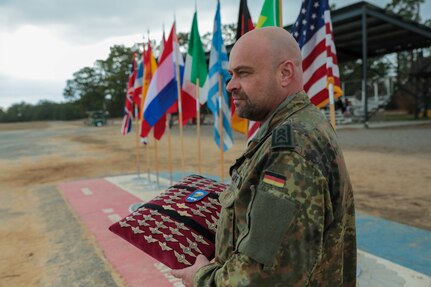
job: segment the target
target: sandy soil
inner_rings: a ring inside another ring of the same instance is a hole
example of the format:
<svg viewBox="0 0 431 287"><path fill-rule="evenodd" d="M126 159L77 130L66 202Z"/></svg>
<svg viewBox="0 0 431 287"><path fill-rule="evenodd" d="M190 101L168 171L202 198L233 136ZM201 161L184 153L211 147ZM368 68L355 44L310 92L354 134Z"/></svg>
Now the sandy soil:
<svg viewBox="0 0 431 287"><path fill-rule="evenodd" d="M141 171L147 170L145 149L136 149L136 138L133 133L123 137L119 133L119 122L100 128L84 126L82 122L45 122L20 124L0 124L0 286L124 286L121 280L104 259L91 237L79 223L54 186L59 182L137 172L138 168L136 157L139 153ZM355 192L357 211L366 213L422 228L431 230L431 172L431 123L412 127L362 130L344 129L338 131ZM204 126L202 130L202 173L220 175L220 154L212 138L212 127ZM188 125L184 130L184 153L185 171L197 171L196 136L194 127ZM178 130L174 128L171 133L172 151L172 166L174 170L181 170L181 143ZM237 133L235 146L224 155L224 173L226 177L230 165L241 152L245 144L245 138ZM168 140L166 135L157 146L158 168L167 172L169 166ZM149 150L151 171L154 170L155 145L150 141Z"/></svg>

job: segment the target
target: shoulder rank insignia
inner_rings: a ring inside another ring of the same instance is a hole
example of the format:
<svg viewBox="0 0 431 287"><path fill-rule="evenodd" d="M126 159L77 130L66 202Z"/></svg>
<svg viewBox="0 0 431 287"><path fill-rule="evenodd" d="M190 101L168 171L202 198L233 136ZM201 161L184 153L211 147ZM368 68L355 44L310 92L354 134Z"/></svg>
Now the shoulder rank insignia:
<svg viewBox="0 0 431 287"><path fill-rule="evenodd" d="M293 149L295 146L293 138L292 127L288 124L284 124L284 125L277 127L274 131L272 137L272 143L271 148L274 149Z"/></svg>
<svg viewBox="0 0 431 287"><path fill-rule="evenodd" d="M209 192L202 190L196 190L188 196L186 197L185 201L191 203L196 202L201 200L206 196L210 193Z"/></svg>
<svg viewBox="0 0 431 287"><path fill-rule="evenodd" d="M284 185L286 181L286 177L269 171L265 171L263 179L263 182L274 186L282 188Z"/></svg>

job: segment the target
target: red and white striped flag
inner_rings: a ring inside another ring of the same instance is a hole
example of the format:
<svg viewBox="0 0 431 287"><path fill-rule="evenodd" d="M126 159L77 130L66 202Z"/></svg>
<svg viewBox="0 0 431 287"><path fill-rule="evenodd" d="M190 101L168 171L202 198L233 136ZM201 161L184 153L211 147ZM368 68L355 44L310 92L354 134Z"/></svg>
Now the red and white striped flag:
<svg viewBox="0 0 431 287"><path fill-rule="evenodd" d="M132 59L132 66L129 75L126 96L123 121L121 127L121 133L124 135L130 132L131 130L133 115L133 100L134 86L136 75L136 68L135 53L133 53Z"/></svg>
<svg viewBox="0 0 431 287"><path fill-rule="evenodd" d="M304 89L310 98L312 103L320 108L329 103L329 93L328 86L332 83L334 87L334 99L340 97L343 93L340 87L339 71L334 41L328 0L303 0L299 15L292 29L292 33L300 46L303 61L304 81Z"/></svg>

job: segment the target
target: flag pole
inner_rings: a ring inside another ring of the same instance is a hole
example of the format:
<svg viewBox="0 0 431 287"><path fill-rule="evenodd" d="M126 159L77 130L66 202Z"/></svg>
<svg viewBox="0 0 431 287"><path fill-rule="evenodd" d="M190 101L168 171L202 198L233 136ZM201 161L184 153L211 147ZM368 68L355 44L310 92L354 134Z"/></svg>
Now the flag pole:
<svg viewBox="0 0 431 287"><path fill-rule="evenodd" d="M139 118L140 106L135 105L135 117L136 133L135 145L136 151L136 157L137 171L137 175L139 179L140 177L140 160L139 141L139 129L140 123ZM133 60L135 67L135 71L137 70L136 55L134 51L133 56ZM136 116L136 113L137 114L139 115Z"/></svg>
<svg viewBox="0 0 431 287"><path fill-rule="evenodd" d="M248 134L250 125L250 121L247 119L246 123L246 127L245 138L246 145L247 147L248 138Z"/></svg>
<svg viewBox="0 0 431 287"><path fill-rule="evenodd" d="M197 139L198 151L197 149L198 155L198 174L200 175L202 174L201 165L201 154L200 127L200 100L199 102L200 96L200 88L199 78L196 78L196 106L197 114L196 118L197 124Z"/></svg>
<svg viewBox="0 0 431 287"><path fill-rule="evenodd" d="M148 138L147 136L147 140L145 144L146 156L146 162L147 172L148 184L152 183L151 182L150 173L150 158L149 143Z"/></svg>
<svg viewBox="0 0 431 287"><path fill-rule="evenodd" d="M142 129L143 123L143 110L145 102L144 96L144 90L142 86L140 109L139 113L140 121L139 131L143 130ZM145 144L146 162L146 167L148 179L148 184L150 184L150 167L149 154L148 141L143 144ZM145 57L146 55L145 42L143 42L143 64L145 67ZM150 42L150 39L149 30L147 31L148 35L148 42ZM143 76L143 81L145 81L145 72ZM144 41L145 40L145 36L143 36Z"/></svg>
<svg viewBox="0 0 431 287"><path fill-rule="evenodd" d="M278 0L279 2L279 26L283 28L283 21L282 10L283 12L282 5L282 0Z"/></svg>
<svg viewBox="0 0 431 287"><path fill-rule="evenodd" d="M140 164L140 145L139 141L140 135L140 131L139 126L140 128L140 124L139 113L135 120L136 124L136 154L137 164L138 174L138 178L140 178L141 171ZM137 107L136 110L138 110L138 114L140 111L140 107Z"/></svg>
<svg viewBox="0 0 431 287"><path fill-rule="evenodd" d="M154 150L155 162L154 160L155 168L156 178L157 186L159 186L159 174L158 157L158 145L157 140L158 139L154 138Z"/></svg>
<svg viewBox="0 0 431 287"><path fill-rule="evenodd" d="M183 122L182 109L181 88L180 78L179 61L178 49L175 48L175 64L177 84L178 102L179 125L180 140L181 152L181 167L182 173L184 176L185 169L184 156L184 152L183 131ZM175 39L176 37L176 22L174 25L174 29Z"/></svg>
<svg viewBox="0 0 431 287"><path fill-rule="evenodd" d="M173 183L172 164L172 152L171 137L170 122L171 114L168 114L166 118L166 125L168 141L168 161L169 171L170 181L170 185L171 187Z"/></svg>
<svg viewBox="0 0 431 287"><path fill-rule="evenodd" d="M335 131L336 129L335 113L334 96L334 87L332 82L330 82L328 88L329 97L330 107L330 121L332 126Z"/></svg>
<svg viewBox="0 0 431 287"><path fill-rule="evenodd" d="M221 182L224 182L224 150L223 131L223 109L222 105L223 101L222 96L222 77L220 74L218 78L219 98L219 124L220 144L220 149L221 153L220 156L221 162Z"/></svg>

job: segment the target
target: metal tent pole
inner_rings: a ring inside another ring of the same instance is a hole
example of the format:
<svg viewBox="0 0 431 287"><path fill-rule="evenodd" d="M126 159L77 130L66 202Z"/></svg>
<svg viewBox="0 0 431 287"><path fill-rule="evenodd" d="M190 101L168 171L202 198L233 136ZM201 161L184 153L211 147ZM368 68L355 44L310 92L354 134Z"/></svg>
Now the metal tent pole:
<svg viewBox="0 0 431 287"><path fill-rule="evenodd" d="M367 11L366 6L363 6L362 9L362 90L364 102L364 127L368 129L368 99L367 78L367 58L368 46L367 39L368 41L367 28Z"/></svg>

